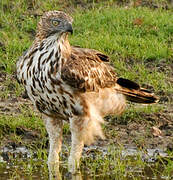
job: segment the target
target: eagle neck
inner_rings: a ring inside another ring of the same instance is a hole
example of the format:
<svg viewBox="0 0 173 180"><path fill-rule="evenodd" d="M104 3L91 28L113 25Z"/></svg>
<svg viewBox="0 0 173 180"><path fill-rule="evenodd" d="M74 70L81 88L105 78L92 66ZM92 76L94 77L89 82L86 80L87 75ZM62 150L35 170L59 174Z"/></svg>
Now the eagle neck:
<svg viewBox="0 0 173 180"><path fill-rule="evenodd" d="M61 58L65 58L63 59L68 60L69 56L70 58L71 52L71 48L70 44L68 40L68 36L69 35L65 34L61 36L57 42L58 42L58 50L61 57Z"/></svg>
<svg viewBox="0 0 173 180"><path fill-rule="evenodd" d="M51 65L50 68L53 67L52 70L53 72L53 68L57 69L58 73L59 71L60 73L62 68L69 58L71 54L71 47L68 40L67 35L68 34L63 34L62 36L58 38L55 36L51 36L41 41L35 41L33 47L35 48L31 48L31 53L36 51L33 49L36 49L38 53L39 51L39 56L37 59L39 66L44 62Z"/></svg>

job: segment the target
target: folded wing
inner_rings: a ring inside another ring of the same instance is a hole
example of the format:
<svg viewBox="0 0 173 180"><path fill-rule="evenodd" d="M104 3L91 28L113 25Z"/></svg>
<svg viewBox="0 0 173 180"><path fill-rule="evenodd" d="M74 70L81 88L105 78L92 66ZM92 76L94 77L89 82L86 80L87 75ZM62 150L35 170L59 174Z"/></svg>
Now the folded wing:
<svg viewBox="0 0 173 180"><path fill-rule="evenodd" d="M127 79L122 78L118 78L112 66L110 65L108 56L105 55L98 51L90 49L88 49L73 47L72 49L72 53L66 64L63 66L61 74L63 79L66 83L80 91L98 91L100 87L101 88L110 88L112 87L118 92L125 95L127 100L133 102L147 104L154 103L158 101L158 97L157 97L152 93L146 89L142 88L136 83Z"/></svg>
<svg viewBox="0 0 173 180"><path fill-rule="evenodd" d="M111 87L115 85L117 78L116 74L114 70L110 65L108 56L105 55L98 51L90 49L86 49L82 48L72 47L72 53L69 60L66 63L63 67L61 72L62 78L66 83L73 87L83 91L98 91L99 88L102 88Z"/></svg>

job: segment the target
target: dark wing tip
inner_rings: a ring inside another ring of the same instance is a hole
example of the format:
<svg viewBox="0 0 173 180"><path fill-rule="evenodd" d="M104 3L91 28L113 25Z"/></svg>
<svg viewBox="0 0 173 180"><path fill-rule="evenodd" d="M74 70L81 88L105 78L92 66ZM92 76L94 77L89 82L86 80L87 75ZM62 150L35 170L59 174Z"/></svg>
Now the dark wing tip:
<svg viewBox="0 0 173 180"><path fill-rule="evenodd" d="M130 80L122 78L120 78L117 80L117 84L118 84L123 87L125 88L138 90L139 88L140 90L140 86L136 83Z"/></svg>
<svg viewBox="0 0 173 180"><path fill-rule="evenodd" d="M99 53L95 54L98 56L100 60L105 62L109 62L109 57L106 55Z"/></svg>

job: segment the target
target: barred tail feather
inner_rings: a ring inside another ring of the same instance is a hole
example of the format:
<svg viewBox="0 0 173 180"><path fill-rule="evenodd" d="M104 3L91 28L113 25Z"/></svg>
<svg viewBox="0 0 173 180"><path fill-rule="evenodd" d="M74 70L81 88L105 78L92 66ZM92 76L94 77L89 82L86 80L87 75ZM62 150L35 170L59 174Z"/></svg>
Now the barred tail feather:
<svg viewBox="0 0 173 180"><path fill-rule="evenodd" d="M138 103L149 104L158 102L159 98L158 97L154 95L155 94L151 92L146 89L142 88L140 88L140 86L136 83L127 79L121 78L120 77L117 81L117 84L119 84L121 88L117 89L116 90L120 92L126 96L126 99L132 102Z"/></svg>

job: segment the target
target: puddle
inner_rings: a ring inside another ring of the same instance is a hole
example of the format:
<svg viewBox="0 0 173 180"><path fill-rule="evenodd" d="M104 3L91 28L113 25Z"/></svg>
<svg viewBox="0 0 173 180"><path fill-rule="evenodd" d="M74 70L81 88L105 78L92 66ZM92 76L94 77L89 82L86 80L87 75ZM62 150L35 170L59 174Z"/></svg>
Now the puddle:
<svg viewBox="0 0 173 180"><path fill-rule="evenodd" d="M97 175L97 169L94 173L88 170L90 167L85 167L85 163L86 159L90 159L89 163L91 167L96 165L96 160L101 162L113 157L113 153L115 150L118 155L119 153L119 158L121 158L120 162L126 163L127 159L133 163L126 167L124 175L122 179L127 180L133 180L134 178L138 179L149 180L164 180L173 179L173 175L171 178L170 175L161 175L158 173L164 170L164 166L161 162L165 159L169 160L168 154L160 149L150 149L139 151L138 149L134 148L123 149L117 153L117 148L112 149L105 147L92 146L88 147L84 147L82 162L81 169L82 167L82 172L81 177L76 179L85 180L96 179L101 180L105 179L107 180L118 179L116 174L115 169L119 164L112 168L110 162L110 171L107 171L102 174L99 172ZM3 180L24 179L22 180L29 179L37 180L40 179L44 179L44 180L48 179L48 173L46 159L47 154L47 150L43 150L45 152L38 157L38 154L34 153L30 150L23 146L18 146L16 147L12 145L7 147L5 147L0 150L0 179ZM61 160L60 172L63 179L72 179L68 177L67 167L67 157L63 157ZM138 160L139 157L144 164L136 163ZM67 150L64 146L62 151L66 151L66 156L68 156ZM160 159L160 163L156 162ZM117 157L114 157L116 161ZM173 163L172 165L172 171L173 169ZM102 165L99 166L102 168Z"/></svg>
<svg viewBox="0 0 173 180"><path fill-rule="evenodd" d="M164 150L158 149L148 149L144 151L145 150L141 151L140 151L134 148L127 148L129 149L122 150L122 155L123 157L130 156L139 156L143 159L142 160L149 163L157 161L158 157L158 156L162 158L164 158L168 157L168 155L165 151L164 153Z"/></svg>
<svg viewBox="0 0 173 180"><path fill-rule="evenodd" d="M2 159L2 163L3 162L10 160L12 158L31 158L31 154L27 148L23 146L19 146L21 147L12 148L8 147L4 147L2 151L1 150L1 154L0 158L1 156L0 163Z"/></svg>

